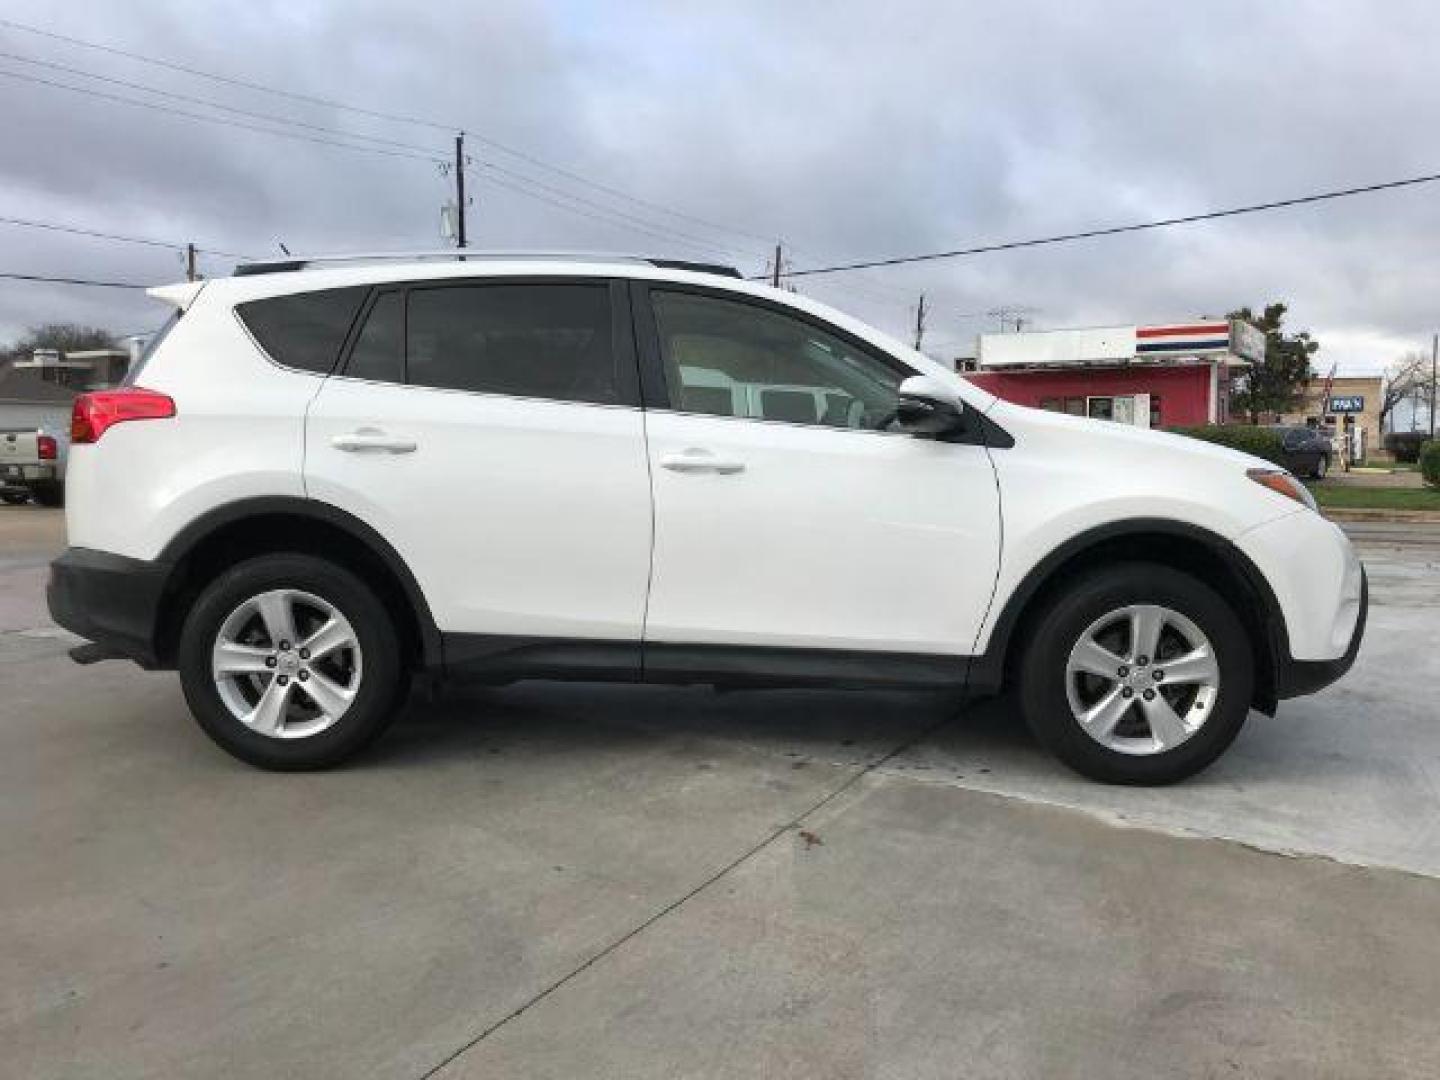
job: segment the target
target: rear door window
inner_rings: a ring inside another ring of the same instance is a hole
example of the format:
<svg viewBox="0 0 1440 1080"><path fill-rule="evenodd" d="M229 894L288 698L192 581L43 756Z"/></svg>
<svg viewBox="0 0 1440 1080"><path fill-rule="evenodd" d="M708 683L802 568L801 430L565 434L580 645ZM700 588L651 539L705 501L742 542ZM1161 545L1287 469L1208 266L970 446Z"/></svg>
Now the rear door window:
<svg viewBox="0 0 1440 1080"><path fill-rule="evenodd" d="M285 367L327 375L334 369L347 336L368 291L365 286L290 294L237 304L237 314L258 343L271 358Z"/></svg>
<svg viewBox="0 0 1440 1080"><path fill-rule="evenodd" d="M613 338L609 285L603 282L594 284L544 283L444 286L413 289L409 294L406 327L406 379L413 385L522 397L614 405L622 400Z"/></svg>
<svg viewBox="0 0 1440 1080"><path fill-rule="evenodd" d="M399 292L387 292L379 296L371 308L352 349L344 372L346 376L375 382L404 383L404 329L403 294Z"/></svg>

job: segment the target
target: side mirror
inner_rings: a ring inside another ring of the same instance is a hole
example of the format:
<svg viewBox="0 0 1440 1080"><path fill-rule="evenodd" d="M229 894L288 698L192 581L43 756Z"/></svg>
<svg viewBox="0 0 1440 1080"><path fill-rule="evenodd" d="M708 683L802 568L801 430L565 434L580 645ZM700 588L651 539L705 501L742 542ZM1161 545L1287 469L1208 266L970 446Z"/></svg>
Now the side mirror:
<svg viewBox="0 0 1440 1080"><path fill-rule="evenodd" d="M916 436L933 437L944 435L960 429L965 425L963 407L954 394L935 379L921 375L904 379L898 390L898 400L895 412L895 423L899 430Z"/></svg>

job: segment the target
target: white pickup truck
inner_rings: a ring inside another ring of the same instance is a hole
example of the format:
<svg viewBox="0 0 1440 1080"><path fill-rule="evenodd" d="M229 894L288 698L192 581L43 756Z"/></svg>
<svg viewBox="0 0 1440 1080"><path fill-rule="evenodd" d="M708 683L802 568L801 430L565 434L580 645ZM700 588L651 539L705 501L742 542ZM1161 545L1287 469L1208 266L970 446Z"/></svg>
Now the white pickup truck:
<svg viewBox="0 0 1440 1080"><path fill-rule="evenodd" d="M0 431L0 500L9 504L21 504L32 498L42 506L58 507L64 504L64 479L69 440L67 435L42 429Z"/></svg>

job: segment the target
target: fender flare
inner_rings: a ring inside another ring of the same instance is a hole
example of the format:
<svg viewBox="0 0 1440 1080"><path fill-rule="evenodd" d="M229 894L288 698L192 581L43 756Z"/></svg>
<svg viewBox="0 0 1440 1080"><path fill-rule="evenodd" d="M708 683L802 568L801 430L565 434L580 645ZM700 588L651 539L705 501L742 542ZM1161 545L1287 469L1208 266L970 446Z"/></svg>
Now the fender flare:
<svg viewBox="0 0 1440 1080"><path fill-rule="evenodd" d="M1253 561L1231 541L1203 527L1165 518L1129 518L1099 525L1067 539L1034 564L1014 589L995 618L986 649L972 661L968 689L978 693L995 693L1002 687L1013 634L1031 603L1062 567L1100 545L1130 537L1163 535L1181 538L1204 545L1224 567L1252 591L1260 606L1254 617L1261 631L1261 640L1253 643L1266 654L1264 670L1257 670L1255 707L1272 712L1275 706L1275 681L1279 665L1290 656L1288 636L1282 610L1271 586ZM1245 622L1249 613L1237 611Z"/></svg>
<svg viewBox="0 0 1440 1080"><path fill-rule="evenodd" d="M414 575L402 557L378 531L357 517L330 504L307 498L288 496L264 496L242 499L216 507L190 522L168 542L156 561L170 567L172 577L184 560L201 544L225 527L256 517L278 515L311 519L341 530L364 547L386 567L398 583L414 615L419 632L423 665L428 669L439 670L443 665L442 638L428 603Z"/></svg>

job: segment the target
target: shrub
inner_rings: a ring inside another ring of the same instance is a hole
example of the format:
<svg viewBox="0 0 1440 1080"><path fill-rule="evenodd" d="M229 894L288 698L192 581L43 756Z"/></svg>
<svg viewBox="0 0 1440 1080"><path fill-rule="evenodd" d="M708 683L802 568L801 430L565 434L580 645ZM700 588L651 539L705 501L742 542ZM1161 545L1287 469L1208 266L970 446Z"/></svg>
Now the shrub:
<svg viewBox="0 0 1440 1080"><path fill-rule="evenodd" d="M1413 464L1418 461L1422 445L1429 439L1428 434L1421 432L1392 432L1385 435L1384 447L1391 452L1397 462Z"/></svg>
<svg viewBox="0 0 1440 1080"><path fill-rule="evenodd" d="M1168 431L1224 446L1265 459L1284 466L1283 443L1277 432L1262 427L1244 425L1228 425L1220 426L1209 425L1188 427L1170 427Z"/></svg>
<svg viewBox="0 0 1440 1080"><path fill-rule="evenodd" d="M1440 488L1440 440L1428 440L1423 445L1418 456L1421 473L1426 484L1432 487Z"/></svg>

